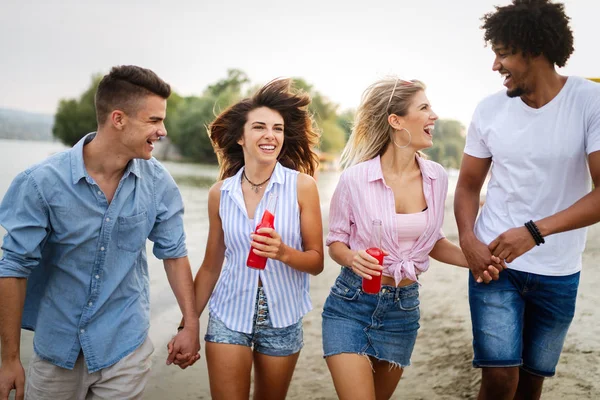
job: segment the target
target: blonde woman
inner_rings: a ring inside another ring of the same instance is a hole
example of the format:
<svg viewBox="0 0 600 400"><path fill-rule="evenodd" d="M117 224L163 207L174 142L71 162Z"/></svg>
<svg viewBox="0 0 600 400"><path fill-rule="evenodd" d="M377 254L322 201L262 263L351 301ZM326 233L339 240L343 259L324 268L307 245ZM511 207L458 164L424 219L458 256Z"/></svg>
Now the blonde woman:
<svg viewBox="0 0 600 400"><path fill-rule="evenodd" d="M425 95L425 87L422 82L385 79L373 84L367 89L357 112L354 129L340 159L344 170L331 201L329 231L326 242L331 258L343 267L323 308L323 344L325 356L339 399L388 399L393 394L405 367L409 365L419 326L419 275L429 268L429 256L446 263L467 268L467 262L460 248L445 238L441 230L448 184L447 174L442 166L423 157L419 150L431 147L435 122L438 118ZM373 220L381 220L381 248L385 255L382 266L364 250L369 247ZM361 280L381 275L382 286L377 294L369 294L362 290ZM480 279L487 282L498 276L498 270L491 266Z"/></svg>

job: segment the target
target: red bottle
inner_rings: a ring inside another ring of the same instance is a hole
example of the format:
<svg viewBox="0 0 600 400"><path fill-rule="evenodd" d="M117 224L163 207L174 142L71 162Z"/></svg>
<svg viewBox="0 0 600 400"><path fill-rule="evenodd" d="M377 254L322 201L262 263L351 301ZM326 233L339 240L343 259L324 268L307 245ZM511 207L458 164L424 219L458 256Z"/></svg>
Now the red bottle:
<svg viewBox="0 0 600 400"><path fill-rule="evenodd" d="M260 222L257 226L255 232L262 228L274 228L274 217L277 199L277 195L271 192L268 199L267 206ZM254 247L251 247L247 260L247 267L263 270L265 269L267 258L256 254L253 251ZM271 235L261 233L262 236L268 237Z"/></svg>
<svg viewBox="0 0 600 400"><path fill-rule="evenodd" d="M380 220L373 220L372 224L371 239L370 247L365 251L371 256L377 259L379 265L383 265L384 252L381 249L382 223ZM371 280L363 278L362 281L362 288L365 293L377 294L381 288L381 272L379 276L375 276L371 275Z"/></svg>

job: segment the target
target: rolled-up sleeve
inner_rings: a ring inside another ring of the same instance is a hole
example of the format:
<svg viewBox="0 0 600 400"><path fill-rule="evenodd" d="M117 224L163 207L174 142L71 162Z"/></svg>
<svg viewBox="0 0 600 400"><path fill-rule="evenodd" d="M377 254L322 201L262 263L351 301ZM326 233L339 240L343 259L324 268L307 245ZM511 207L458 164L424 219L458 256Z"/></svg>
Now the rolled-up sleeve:
<svg viewBox="0 0 600 400"><path fill-rule="evenodd" d="M0 277L6 277L27 278L38 265L41 258L42 248L50 231L47 206L33 177L28 172L24 172L15 178L8 190L0 206L0 223L7 232L3 240L2 248L3 254L0 260Z"/></svg>
<svg viewBox="0 0 600 400"><path fill-rule="evenodd" d="M179 190L175 182L171 176L161 164L157 163L157 172L155 176L155 199L157 211L157 217L148 239L154 242L153 253L157 258L162 259L179 258L187 255L186 240L183 221L184 208L183 201Z"/></svg>
<svg viewBox="0 0 600 400"><path fill-rule="evenodd" d="M329 231L326 240L326 245L328 246L335 242L341 242L349 246L352 221L352 215L347 178L346 174L342 174L330 202L329 223Z"/></svg>

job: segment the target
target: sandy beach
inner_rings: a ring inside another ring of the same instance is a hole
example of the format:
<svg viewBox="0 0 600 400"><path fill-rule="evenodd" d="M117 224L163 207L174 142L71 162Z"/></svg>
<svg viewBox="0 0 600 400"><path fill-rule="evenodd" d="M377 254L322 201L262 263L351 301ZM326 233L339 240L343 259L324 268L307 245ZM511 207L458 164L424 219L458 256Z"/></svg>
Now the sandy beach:
<svg viewBox="0 0 600 400"><path fill-rule="evenodd" d="M432 262L430 270L421 277L421 327L412 359L412 366L406 369L393 398L410 400L433 399L475 399L479 382L480 371L472 368L471 329L467 293L468 270ZM555 378L546 381L542 398L554 400L600 399L599 367L600 361L600 314L594 307L600 303L600 272L595 264L600 258L600 226L596 225L589 230L576 314L565 344ZM151 325L150 336L155 346L153 373L144 398L149 400L176 399L210 399L207 370L202 349L202 359L194 366L184 371L175 366L166 366L166 344L178 325L180 314L173 295L169 287L160 261L153 258L148 247L151 283ZM321 310L331 286L339 272L339 267L326 255L325 272L311 279L311 295L314 308L304 319L304 345L288 395L288 399L336 399L336 394L321 351ZM202 261L206 239L206 187L181 185L186 207L185 220L190 258L195 272ZM319 180L323 217L326 223L329 200L338 178L337 173L322 173ZM452 188L447 201L444 231L450 240L457 241L457 232L452 210ZM32 334L23 330L22 341L22 359L25 369L32 352ZM206 311L201 319L201 338L205 334L207 315ZM180 166L170 166L171 173L178 175ZM18 164L10 174L22 169ZM4 194L3 186L0 190L0 199ZM8 187L11 178L3 184Z"/></svg>

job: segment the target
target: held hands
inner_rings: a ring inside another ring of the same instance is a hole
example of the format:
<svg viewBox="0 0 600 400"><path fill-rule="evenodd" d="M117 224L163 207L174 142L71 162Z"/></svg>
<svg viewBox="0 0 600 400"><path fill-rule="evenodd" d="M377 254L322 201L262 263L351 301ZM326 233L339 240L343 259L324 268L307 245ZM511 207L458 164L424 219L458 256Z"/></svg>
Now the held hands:
<svg viewBox="0 0 600 400"><path fill-rule="evenodd" d="M523 227L512 228L500 235L489 244L489 251L500 259L509 263L513 261L521 255L532 249L537 244L527 228L523 226Z"/></svg>
<svg viewBox="0 0 600 400"><path fill-rule="evenodd" d="M193 327L187 325L175 335L167 345L168 353L166 364L169 365L173 364L178 365L182 370L194 364L200 357L199 327Z"/></svg>
<svg viewBox="0 0 600 400"><path fill-rule="evenodd" d="M282 241L280 236L273 228L260 228L257 232L250 235L252 240L251 246L254 247L253 252L257 255L285 262L284 260L287 247ZM270 236L263 236L259 234L266 234Z"/></svg>
<svg viewBox="0 0 600 400"><path fill-rule="evenodd" d="M360 250L355 253L349 266L356 274L366 279L370 280L373 278L370 276L378 276L382 274L383 267L379 265L377 259L371 256L364 250ZM388 251L382 250L385 256L389 255Z"/></svg>
<svg viewBox="0 0 600 400"><path fill-rule="evenodd" d="M25 373L19 358L12 361L5 361L4 359L0 368L0 400L8 400L8 397L11 390L15 389L16 393L15 400L24 400L24 393Z"/></svg>
<svg viewBox="0 0 600 400"><path fill-rule="evenodd" d="M498 280L500 272L507 268L505 262L501 258L494 256L485 244L476 239L473 239L466 244L461 242L461 247L466 258L469 268L475 279L478 283L489 283L493 280Z"/></svg>

